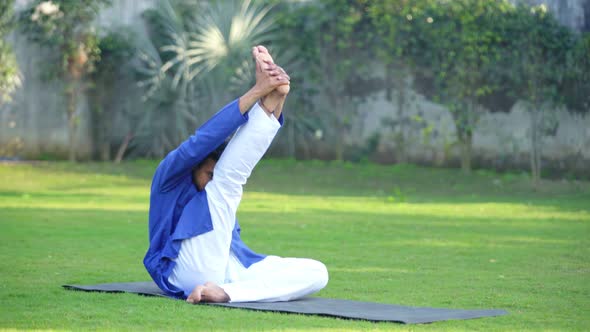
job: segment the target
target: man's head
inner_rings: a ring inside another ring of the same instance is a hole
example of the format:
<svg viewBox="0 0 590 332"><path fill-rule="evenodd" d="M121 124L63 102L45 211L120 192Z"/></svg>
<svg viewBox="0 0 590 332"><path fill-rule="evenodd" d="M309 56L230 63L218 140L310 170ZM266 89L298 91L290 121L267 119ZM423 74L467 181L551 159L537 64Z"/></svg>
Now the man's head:
<svg viewBox="0 0 590 332"><path fill-rule="evenodd" d="M215 166L226 146L226 143L224 143L213 151L202 161L193 169L192 174L192 179L198 191L202 191L205 187L209 181L213 180L214 170Z"/></svg>

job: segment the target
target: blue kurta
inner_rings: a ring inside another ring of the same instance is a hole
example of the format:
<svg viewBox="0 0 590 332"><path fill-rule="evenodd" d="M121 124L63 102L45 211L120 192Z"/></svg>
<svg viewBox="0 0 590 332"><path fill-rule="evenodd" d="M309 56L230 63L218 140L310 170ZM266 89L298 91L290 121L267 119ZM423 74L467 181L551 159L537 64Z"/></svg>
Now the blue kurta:
<svg viewBox="0 0 590 332"><path fill-rule="evenodd" d="M178 257L182 240L203 234L213 229L206 191L198 191L192 181L192 169L202 161L230 135L248 120L248 114L242 115L239 110L238 99L227 105L204 124L193 135L165 157L156 170L151 187L149 219L149 235L150 245L144 259L144 265L154 281L168 295L180 298L184 297L183 291L171 284L168 279L175 265L174 259ZM261 260L265 257L250 250L240 239L240 229L237 220L232 233L231 250L241 263L246 267Z"/></svg>

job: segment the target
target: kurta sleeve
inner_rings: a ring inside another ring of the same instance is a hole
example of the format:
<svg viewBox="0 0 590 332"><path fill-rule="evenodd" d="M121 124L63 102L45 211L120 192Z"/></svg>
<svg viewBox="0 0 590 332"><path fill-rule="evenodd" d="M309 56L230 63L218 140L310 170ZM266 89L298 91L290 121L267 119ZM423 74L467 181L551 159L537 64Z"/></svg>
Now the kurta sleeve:
<svg viewBox="0 0 590 332"><path fill-rule="evenodd" d="M248 119L247 115L242 115L239 110L238 99L223 108L204 124L191 136L177 148L169 153L159 165L154 178L154 183L159 191L165 192L176 186L182 178L186 175L211 152L224 142L225 139Z"/></svg>

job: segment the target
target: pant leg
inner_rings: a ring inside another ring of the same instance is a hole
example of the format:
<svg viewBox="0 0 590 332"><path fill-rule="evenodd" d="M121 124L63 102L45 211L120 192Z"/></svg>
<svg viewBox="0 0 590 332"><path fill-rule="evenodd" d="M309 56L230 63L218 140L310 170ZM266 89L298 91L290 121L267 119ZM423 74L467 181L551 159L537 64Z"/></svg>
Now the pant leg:
<svg viewBox="0 0 590 332"><path fill-rule="evenodd" d="M242 197L243 187L255 166L260 160L269 147L281 126L277 119L272 115L268 114L256 103L248 113L249 121L241 127L240 127L222 154L214 169L213 179L207 185L205 189L211 201L223 204L229 213L235 214L236 211Z"/></svg>
<svg viewBox="0 0 590 332"><path fill-rule="evenodd" d="M328 281L328 273L324 264L316 260L300 258L284 258L276 256L269 256L246 269L233 255L230 255L227 273L226 283L220 285L229 296L232 302L274 302L294 300L317 292L325 287Z"/></svg>
<svg viewBox="0 0 590 332"><path fill-rule="evenodd" d="M238 130L224 151L214 170L213 180L209 182L205 188L210 213L213 225L213 230L195 237L183 240L175 266L169 278L171 283L184 291L186 297L196 286L209 281L219 284L224 282L228 263L233 229L235 225L236 211L242 197L242 187L246 182L254 167L266 151L281 126L273 115L269 116L257 103L249 112L249 121Z"/></svg>

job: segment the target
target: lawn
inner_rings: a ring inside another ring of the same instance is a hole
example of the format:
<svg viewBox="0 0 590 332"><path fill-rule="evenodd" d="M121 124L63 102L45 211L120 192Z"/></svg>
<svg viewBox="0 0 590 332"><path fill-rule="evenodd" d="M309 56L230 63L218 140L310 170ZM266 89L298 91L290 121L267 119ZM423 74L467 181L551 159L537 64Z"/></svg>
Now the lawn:
<svg viewBox="0 0 590 332"><path fill-rule="evenodd" d="M590 330L590 182L545 181L540 189L533 191L526 176L478 171L466 176L456 170L423 168L409 165L386 166L359 164L268 160L261 163L248 183L238 214L246 243L259 252L319 259L326 264L330 273L330 284L317 296L408 305L454 308L499 308L509 310L508 316L417 325L366 322L189 305L181 301L124 294L83 293L62 290L61 284L141 281L150 279L141 262L147 246L147 218L150 180L157 162L141 161L119 165L54 163L0 164L0 329L114 330L197 330L383 330L442 331L511 330L522 331L557 330Z"/></svg>

